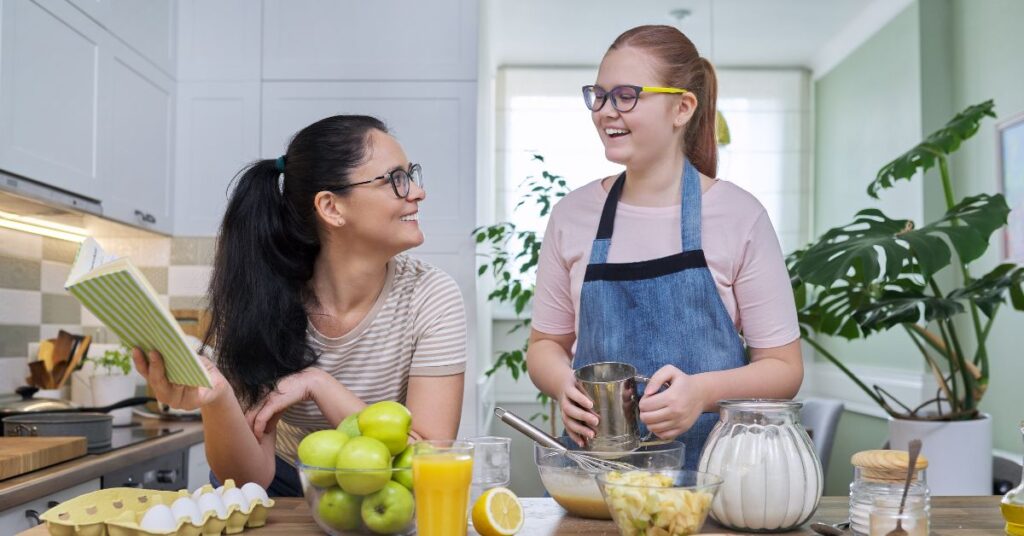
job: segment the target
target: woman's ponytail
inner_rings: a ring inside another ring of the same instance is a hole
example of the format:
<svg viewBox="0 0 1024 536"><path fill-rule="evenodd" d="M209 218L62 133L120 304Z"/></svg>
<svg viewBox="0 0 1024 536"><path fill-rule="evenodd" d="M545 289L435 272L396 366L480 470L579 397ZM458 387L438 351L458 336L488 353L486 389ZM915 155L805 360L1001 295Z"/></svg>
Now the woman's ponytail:
<svg viewBox="0 0 1024 536"><path fill-rule="evenodd" d="M717 97L717 81L714 67L706 58L698 57L701 73L696 76L701 79L693 84L698 103L695 113L687 125L684 137L684 146L688 157L693 165L703 174L713 178L717 176L717 161L718 155L716 131Z"/></svg>

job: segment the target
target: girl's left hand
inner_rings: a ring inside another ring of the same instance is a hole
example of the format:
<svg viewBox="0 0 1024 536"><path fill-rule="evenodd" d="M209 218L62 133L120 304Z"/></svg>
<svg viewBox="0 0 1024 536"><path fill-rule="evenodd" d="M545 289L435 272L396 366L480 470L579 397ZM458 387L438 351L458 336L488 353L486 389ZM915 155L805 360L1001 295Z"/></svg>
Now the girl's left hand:
<svg viewBox="0 0 1024 536"><path fill-rule="evenodd" d="M297 403L305 401L315 401L315 391L314 387L322 371L315 367L309 367L299 372L289 375L278 381L276 389L270 392L260 404L246 412L246 417L253 432L259 442L269 428L273 428L285 410Z"/></svg>
<svg viewBox="0 0 1024 536"><path fill-rule="evenodd" d="M699 384L694 377L669 364L658 370L651 378L639 403L640 419L652 432L662 439L674 439L689 429L703 412L704 402ZM667 383L667 388L663 391L658 391Z"/></svg>

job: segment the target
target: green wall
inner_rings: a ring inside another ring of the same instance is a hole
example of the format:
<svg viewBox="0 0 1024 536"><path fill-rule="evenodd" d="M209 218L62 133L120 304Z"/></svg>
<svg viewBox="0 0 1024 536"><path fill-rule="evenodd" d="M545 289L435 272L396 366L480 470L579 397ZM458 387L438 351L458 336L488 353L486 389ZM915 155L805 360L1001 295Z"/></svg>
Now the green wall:
<svg viewBox="0 0 1024 536"><path fill-rule="evenodd" d="M994 97L1000 121L1024 112L1024 64L1019 51L1024 50L1024 34L1019 27L1024 18L1024 2L1017 0L931 0L915 2L815 83L815 233L849 221L857 210L874 205L894 217L932 218L946 210L935 173L882 192L882 202L869 199L863 190L879 168L941 125L965 107ZM1011 332L1017 336L1024 326L1024 314L1004 309L990 336L989 347L993 374L982 408L994 416L994 447L1013 452L1022 452L1022 441L1017 425L1024 417L1024 399L1019 388L1024 372L1019 345L1011 346ZM978 134L954 156L951 167L957 196L999 191L996 173L996 121L986 120ZM881 446L888 434L885 420L845 412L837 434L825 492L831 495L845 495L852 472L848 459L854 451ZM923 371L922 361L904 334L898 332L852 343L831 339L828 346L848 363ZM974 275L984 274L1001 261L1001 237L996 237L988 255L971 266ZM949 274L942 283L954 282L956 274Z"/></svg>
<svg viewBox="0 0 1024 536"><path fill-rule="evenodd" d="M995 99L998 120L985 120L978 134L963 146L951 163L957 196L998 192L996 124L1024 112L1024 60L1020 57L1024 46L1024 2L1017 0L956 0L950 2L952 29L952 86L953 101L956 111L991 98ZM1000 313L989 339L992 372L989 390L983 401L983 409L994 416L994 448L1022 452L1022 438L1017 426L1024 417L1024 398L1020 385L1024 377L1024 360L1021 355L1020 334L1024 324L1024 314L1004 308ZM1001 236L995 236L988 255L974 264L971 271L976 275L984 273L1002 261Z"/></svg>
<svg viewBox="0 0 1024 536"><path fill-rule="evenodd" d="M921 184L917 182L904 183L884 193L880 201L867 196L866 187L883 165L920 140L921 124L920 57L919 46L918 8L913 4L815 83L815 160L814 231L817 236L830 228L850 222L857 211L869 207L877 207L893 217L904 216L920 221L922 210ZM921 366L915 348L903 332L880 334L864 341L829 340L826 344L835 355L855 364L916 369Z"/></svg>

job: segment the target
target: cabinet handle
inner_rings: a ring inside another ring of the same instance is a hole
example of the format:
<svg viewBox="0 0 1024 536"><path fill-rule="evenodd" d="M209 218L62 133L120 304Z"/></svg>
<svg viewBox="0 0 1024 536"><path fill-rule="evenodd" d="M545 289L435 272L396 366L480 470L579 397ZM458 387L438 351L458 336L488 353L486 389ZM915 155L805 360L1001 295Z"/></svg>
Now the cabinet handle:
<svg viewBox="0 0 1024 536"><path fill-rule="evenodd" d="M39 512L33 509L29 509L25 511L25 517L29 522L30 526L37 526L42 524Z"/></svg>
<svg viewBox="0 0 1024 536"><path fill-rule="evenodd" d="M152 214L143 212L143 211L136 209L134 213L140 220L146 223L152 224L156 224L156 218Z"/></svg>
<svg viewBox="0 0 1024 536"><path fill-rule="evenodd" d="M157 470L156 481L160 483L174 483L177 479L177 470L165 470Z"/></svg>

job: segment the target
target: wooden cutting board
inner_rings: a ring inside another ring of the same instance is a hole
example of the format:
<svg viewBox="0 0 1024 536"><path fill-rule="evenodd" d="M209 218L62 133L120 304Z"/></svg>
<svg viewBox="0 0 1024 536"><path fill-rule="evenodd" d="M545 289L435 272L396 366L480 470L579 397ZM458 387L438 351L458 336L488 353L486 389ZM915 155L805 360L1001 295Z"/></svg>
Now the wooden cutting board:
<svg viewBox="0 0 1024 536"><path fill-rule="evenodd" d="M58 437L0 437L0 480L2 480L85 455L87 450L87 443L86 438L81 436L67 437Z"/></svg>

